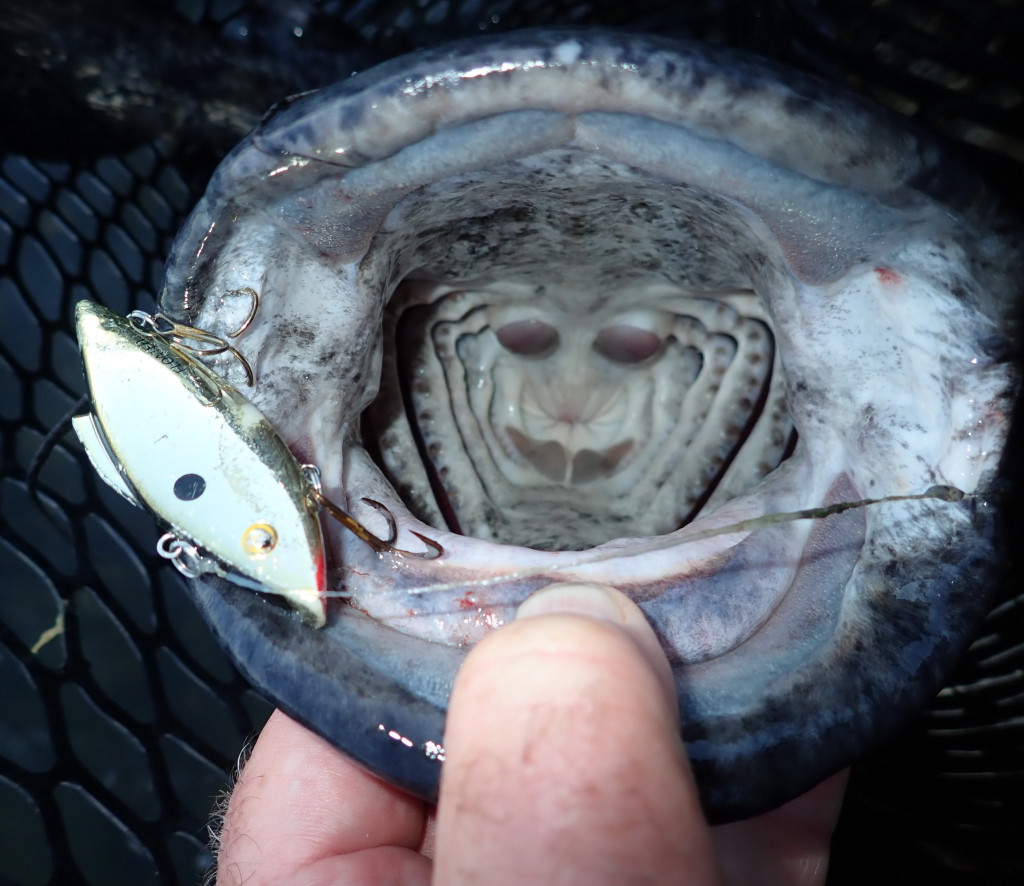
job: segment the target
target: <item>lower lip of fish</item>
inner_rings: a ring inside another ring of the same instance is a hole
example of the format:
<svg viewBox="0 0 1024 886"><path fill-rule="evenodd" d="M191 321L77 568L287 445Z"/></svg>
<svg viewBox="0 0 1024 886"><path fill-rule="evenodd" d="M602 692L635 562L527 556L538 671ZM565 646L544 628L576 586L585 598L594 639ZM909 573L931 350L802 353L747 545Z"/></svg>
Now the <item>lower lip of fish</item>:
<svg viewBox="0 0 1024 886"><path fill-rule="evenodd" d="M247 309L246 287L260 292L259 314L236 343L258 373L253 400L301 456L321 467L326 491L380 536L387 527L364 497L383 503L397 519L399 547L420 551L413 529L443 545L439 560L375 554L347 532L329 530L337 586L347 599L331 606L333 626L365 616L389 632L350 630L346 638L413 692L442 708L463 648L510 619L525 596L555 581L591 581L622 588L645 608L677 672L686 736L699 773L784 745L791 757L812 745L817 756L782 787L718 786L704 797L723 816L746 814L801 791L857 754L915 696L928 697L946 658L964 643L996 563L988 502L907 501L693 541L703 530L762 515L953 485L969 493L986 490L998 462L1012 377L999 358L998 309L984 300L1007 283L956 244L983 252L993 244L927 197L853 161L872 119L859 107L850 108L853 147L818 146L818 161L771 147L759 154L748 132L707 134L665 112L657 76L598 86L577 60L616 52L613 44L541 37L535 69L560 76L565 108L534 109L494 73L493 92L466 90L466 119L427 102L401 126L401 101L377 118L366 109L395 98L377 81L362 98L328 96L302 116L293 105L261 129L220 169L170 261L164 301L202 328L225 333ZM783 110L777 87L766 80L734 117L739 130L751 108L782 115L795 144L812 145L822 122ZM726 68L701 93L744 103ZM460 89L470 82L470 60L446 74ZM837 728L848 734L838 752L820 747ZM614 108L617 88L647 114ZM327 119L350 121L346 132L325 129ZM647 56L670 52L661 44L644 44ZM586 463L585 481L573 482L574 465ZM907 693L908 674L923 688Z"/></svg>

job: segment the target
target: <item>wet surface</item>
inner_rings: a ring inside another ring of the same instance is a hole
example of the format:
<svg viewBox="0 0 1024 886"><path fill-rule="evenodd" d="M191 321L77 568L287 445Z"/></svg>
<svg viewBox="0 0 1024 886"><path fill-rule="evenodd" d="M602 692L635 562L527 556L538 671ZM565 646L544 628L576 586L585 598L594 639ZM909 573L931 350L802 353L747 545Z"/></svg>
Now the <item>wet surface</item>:
<svg viewBox="0 0 1024 886"><path fill-rule="evenodd" d="M98 481L70 432L64 435L40 474L41 504L27 495L26 475L38 443L85 390L70 326L72 305L80 298L96 298L118 312L152 308L169 242L218 157L165 139L124 150L117 158L77 152L72 120L57 158L25 159L9 143L0 170L0 674L6 701L0 741L0 881L21 884L195 883L210 860L204 845L207 812L246 736L261 726L270 708L249 690L213 641L177 575L152 554L157 528ZM1024 876L1024 607L1009 588L954 682L906 739L858 767L836 844L832 883L883 882L1016 883ZM811 3L735 5L730 13L711 3L690 6L690 20L666 22L655 6L585 8L591 20L670 30L688 25L700 35L723 37L863 88L946 134L960 138L987 175L1009 195L1021 195L1024 124L1020 62L1010 49L1024 25L1001 4L881 4L854 29L844 28L840 3L828 14ZM428 3L417 12L381 1L376 21L362 12L345 37L384 56L411 49L414 40L442 39L485 27L579 21L576 11L493 5L463 20ZM201 5L167 13L216 31L248 8L239 2L215 14ZM418 16L433 17L429 29L417 29Z"/></svg>

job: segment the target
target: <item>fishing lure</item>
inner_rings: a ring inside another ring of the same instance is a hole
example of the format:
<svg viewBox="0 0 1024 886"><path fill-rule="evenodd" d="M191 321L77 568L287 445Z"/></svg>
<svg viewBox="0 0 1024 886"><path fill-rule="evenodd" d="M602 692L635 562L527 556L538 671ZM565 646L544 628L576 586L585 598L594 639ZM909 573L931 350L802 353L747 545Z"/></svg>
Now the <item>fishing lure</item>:
<svg viewBox="0 0 1024 886"><path fill-rule="evenodd" d="M191 328L161 322L139 311L123 317L94 302L82 301L76 307L76 327L92 404L91 412L72 418L73 427L101 478L131 503L149 510L169 529L157 542L157 551L189 578L211 573L256 590L281 596L310 623L319 627L326 623L326 556L319 510L324 509L379 553L409 554L394 547L395 521L381 504L366 500L386 514L392 530L390 539L380 539L321 493L317 467L300 464L267 419L241 393L191 355L202 351L176 341ZM441 554L440 546L425 539L431 557Z"/></svg>

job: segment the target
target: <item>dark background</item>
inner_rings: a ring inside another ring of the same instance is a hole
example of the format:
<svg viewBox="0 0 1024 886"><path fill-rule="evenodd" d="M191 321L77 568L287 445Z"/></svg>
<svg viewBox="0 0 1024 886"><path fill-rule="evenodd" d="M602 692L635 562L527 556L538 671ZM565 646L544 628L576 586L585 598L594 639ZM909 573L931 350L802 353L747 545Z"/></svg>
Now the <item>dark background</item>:
<svg viewBox="0 0 1024 886"><path fill-rule="evenodd" d="M27 471L44 438L85 390L70 319L73 302L92 297L120 311L152 307L170 241L216 163L275 99L331 82L386 57L457 37L546 24L594 24L698 37L753 49L868 94L958 144L966 157L1019 209L1024 198L1024 10L1013 0L906 2L734 2L399 0L258 3L244 0L167 0L151 4L14 0L0 18L0 884L196 884L211 860L205 847L207 816L246 738L261 726L270 708L240 680L201 622L177 573L151 553L158 533L150 520L102 485L67 432L41 468L39 503L27 494ZM1006 884L1024 882L1024 635L1018 567L1012 571L981 637L936 703L903 738L856 768L835 842L830 884L904 882Z"/></svg>

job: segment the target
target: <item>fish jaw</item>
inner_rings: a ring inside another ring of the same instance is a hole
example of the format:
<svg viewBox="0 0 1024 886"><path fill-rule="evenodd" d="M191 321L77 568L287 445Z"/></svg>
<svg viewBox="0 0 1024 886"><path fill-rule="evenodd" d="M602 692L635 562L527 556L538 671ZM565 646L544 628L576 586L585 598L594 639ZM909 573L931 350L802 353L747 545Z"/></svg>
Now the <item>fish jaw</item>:
<svg viewBox="0 0 1024 886"><path fill-rule="evenodd" d="M336 584L349 602L331 604L325 630L307 633L216 582L196 585L200 601L249 676L287 710L387 777L431 797L448 690L466 648L509 619L525 596L557 580L598 581L628 592L648 614L675 669L687 745L709 815L720 820L753 814L795 796L890 733L927 699L984 612L1000 563L994 487L1015 378L1005 358L1009 308L1020 260L1011 225L982 187L923 139L854 99L834 96L816 81L718 50L619 35L529 32L399 59L287 107L269 119L224 162L176 243L162 294L164 307L206 330L237 329L245 286L260 292L260 313L237 345L257 370L254 401L291 445L323 470L325 490L381 535L385 527L363 496L385 504L397 520L400 547L417 551L416 530L444 547L438 560L375 554L341 533L331 537ZM551 408L528 372L566 380L569 353L590 389L627 383L606 365L625 328L627 343L659 339L637 364L647 373L608 414L609 435L568 422L588 407L571 391ZM768 514L920 492L940 483L969 493L964 501L907 501L708 537L705 531ZM701 367L714 366L723 338L744 358L723 359L722 379L762 366L748 396L730 380L731 401L701 393ZM644 435L624 436L641 398L673 403L674 419L646 419L661 451L639 457ZM722 461L711 490L692 492L703 469L686 458L703 448ZM552 353L530 353L529 330L556 330L560 341ZM720 450L713 420L744 426L736 447ZM594 524L599 535L573 551L558 532ZM571 463L592 472L569 508L560 497L572 483ZM493 392L516 406L514 419L494 420ZM747 348L742 330L758 329L771 339L768 350ZM523 482L533 471L556 478L551 487ZM440 385L455 378L457 397L442 396ZM272 633L274 653L252 651Z"/></svg>

